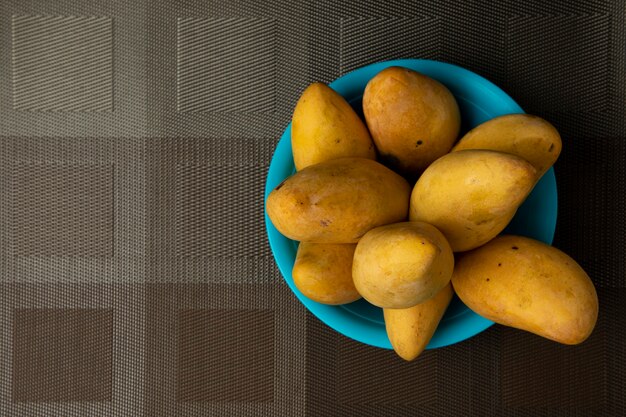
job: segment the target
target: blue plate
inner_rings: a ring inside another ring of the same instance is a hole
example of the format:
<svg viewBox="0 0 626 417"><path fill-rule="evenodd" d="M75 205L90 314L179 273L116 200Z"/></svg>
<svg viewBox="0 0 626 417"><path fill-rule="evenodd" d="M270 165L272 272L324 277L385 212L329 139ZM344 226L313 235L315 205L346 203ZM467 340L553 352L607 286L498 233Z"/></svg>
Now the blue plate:
<svg viewBox="0 0 626 417"><path fill-rule="evenodd" d="M428 60L405 59L377 63L360 68L335 80L330 86L350 102L361 115L361 98L367 82L383 69L390 66L399 66L409 68L429 76L446 85L455 96L461 111L463 132L499 115L525 113L516 102L493 83L470 71L451 64ZM297 243L281 235L272 224L266 213L265 218L270 246L278 266L288 285L308 310L330 327L350 338L373 346L390 349L391 345L385 331L382 310L363 300L340 306L323 305L307 298L295 287L291 273L296 255ZM557 190L554 172L551 168L541 179L507 228L506 232L530 237L551 244L555 232L557 213ZM478 334L491 326L492 322L476 314L455 297L452 302L427 348L436 348L456 343ZM288 125L277 146L269 170L266 184L265 197L282 181L295 172L291 147L291 125Z"/></svg>

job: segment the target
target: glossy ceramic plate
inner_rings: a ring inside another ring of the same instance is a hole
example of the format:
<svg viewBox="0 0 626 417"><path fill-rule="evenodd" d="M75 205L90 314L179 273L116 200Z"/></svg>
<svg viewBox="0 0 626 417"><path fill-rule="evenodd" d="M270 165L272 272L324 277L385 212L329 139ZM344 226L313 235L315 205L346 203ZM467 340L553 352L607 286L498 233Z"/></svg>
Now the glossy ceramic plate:
<svg viewBox="0 0 626 417"><path fill-rule="evenodd" d="M404 59L377 63L358 69L335 80L330 86L350 102L361 116L361 98L367 82L385 67L398 66L412 69L436 79L448 87L458 102L462 117L462 133L492 118L502 115L523 112L520 106L500 88L475 73L454 65L430 60ZM391 345L385 331L382 310L363 300L340 306L323 305L307 298L295 287L291 273L296 255L298 243L280 235L265 213L265 219L270 246L281 273L291 289L308 310L333 329L348 337L373 346L390 349ZM557 190L554 172L551 168L541 179L505 231L530 237L552 244L557 219ZM430 343L427 348L435 348L457 343L481 332L494 324L470 310L455 296ZM286 178L295 172L291 147L291 125L289 125L280 139L271 162L266 183L265 200L271 190Z"/></svg>

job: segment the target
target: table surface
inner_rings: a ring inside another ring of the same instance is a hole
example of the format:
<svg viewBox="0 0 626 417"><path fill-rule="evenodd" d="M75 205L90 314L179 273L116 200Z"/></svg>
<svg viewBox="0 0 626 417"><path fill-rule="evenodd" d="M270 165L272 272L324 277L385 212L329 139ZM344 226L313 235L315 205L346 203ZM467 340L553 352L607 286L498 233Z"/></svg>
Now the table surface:
<svg viewBox="0 0 626 417"><path fill-rule="evenodd" d="M0 415L5 416L487 416L626 416L625 374L626 368L626 69L625 6L623 1L577 0L557 5L536 1L322 1L89 0L10 0L0 2ZM559 216L555 245L575 257L589 273L598 289L601 310L596 330L584 344L569 348L499 325L463 343L425 353L413 363L404 363L391 352L358 344L330 330L305 311L281 279L268 246L263 221L263 186L272 152L301 91L312 81L327 82L364 64L396 58L429 58L461 65L497 83L527 111L550 120L563 135L563 152L555 167L559 190Z"/></svg>

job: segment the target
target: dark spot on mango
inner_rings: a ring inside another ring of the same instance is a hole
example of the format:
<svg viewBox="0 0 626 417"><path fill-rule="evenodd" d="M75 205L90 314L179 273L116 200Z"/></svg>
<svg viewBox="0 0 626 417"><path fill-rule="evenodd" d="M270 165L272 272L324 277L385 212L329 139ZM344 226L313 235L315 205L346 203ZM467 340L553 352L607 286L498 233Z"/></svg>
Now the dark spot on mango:
<svg viewBox="0 0 626 417"><path fill-rule="evenodd" d="M335 142L337 144L339 144L341 141L341 139L336 139Z"/></svg>
<svg viewBox="0 0 626 417"><path fill-rule="evenodd" d="M469 218L469 220L471 220L474 225L479 226L486 224L493 220L493 216L488 213L487 213L480 211L474 211Z"/></svg>
<svg viewBox="0 0 626 417"><path fill-rule="evenodd" d="M416 143L416 147L418 147L423 144L423 141L422 140L418 140Z"/></svg>
<svg viewBox="0 0 626 417"><path fill-rule="evenodd" d="M330 220L324 219L320 221L321 226L326 227L328 227L331 222Z"/></svg>
<svg viewBox="0 0 626 417"><path fill-rule="evenodd" d="M500 263L498 263L498 267L501 267L503 265Z"/></svg>
<svg viewBox="0 0 626 417"><path fill-rule="evenodd" d="M486 281L489 282L490 280L490 278L486 278Z"/></svg>
<svg viewBox="0 0 626 417"><path fill-rule="evenodd" d="M514 250L518 250L519 248L516 246L512 246L513 251Z"/></svg>
<svg viewBox="0 0 626 417"><path fill-rule="evenodd" d="M552 152L554 148L554 144L552 143L550 146L548 151L551 152Z"/></svg>

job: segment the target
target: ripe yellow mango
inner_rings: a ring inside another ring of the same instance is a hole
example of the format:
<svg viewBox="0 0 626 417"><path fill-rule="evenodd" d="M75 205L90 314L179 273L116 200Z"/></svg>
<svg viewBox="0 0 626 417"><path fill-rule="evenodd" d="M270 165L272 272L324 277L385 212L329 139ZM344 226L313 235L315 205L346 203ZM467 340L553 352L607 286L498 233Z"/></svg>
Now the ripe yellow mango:
<svg viewBox="0 0 626 417"><path fill-rule="evenodd" d="M415 185L411 197L410 220L430 223L442 232L455 252L473 249L491 240L505 228L534 186L536 178L536 169L529 163L516 155L486 150L464 150L445 155L436 161L424 172Z"/></svg>
<svg viewBox="0 0 626 417"><path fill-rule="evenodd" d="M336 305L349 303L361 298L354 285L352 277L352 264L356 244L321 244L301 242L299 246L292 274L296 287L307 297L317 302L325 304Z"/></svg>
<svg viewBox="0 0 626 417"><path fill-rule="evenodd" d="M584 270L570 257L556 248L526 237L508 235L499 237L479 248L458 256L452 280L454 289L462 301L471 309L480 315L501 324L525 330L558 342L571 345L581 343L591 334L598 316L598 299L594 285Z"/></svg>
<svg viewBox="0 0 626 417"><path fill-rule="evenodd" d="M428 165L441 156L449 152L458 136L460 127L460 112L455 98L444 85L433 79L410 69L398 67L389 67L380 72L367 83L363 98L363 108L367 125L380 155L380 160L398 172L410 178L416 178Z"/></svg>
<svg viewBox="0 0 626 417"><path fill-rule="evenodd" d="M452 286L449 283L432 298L415 306L404 309L384 309L384 318L387 333L393 348L398 355L409 362L419 356L427 346L435 332L452 298L453 294Z"/></svg>
<svg viewBox="0 0 626 417"><path fill-rule="evenodd" d="M421 222L403 222L371 229L357 244L353 264L353 279L358 292L371 303L382 308L407 308L423 302L431 298L441 290L450 280L454 264L454 258L451 248L441 232L431 225Z"/></svg>
<svg viewBox="0 0 626 417"><path fill-rule="evenodd" d="M270 194L266 202L267 214L278 231L292 240L317 243L356 243L366 232L375 227L405 220L408 215L408 207L410 187L406 180L394 172L375 161L361 158L343 158L331 160L307 167L282 182Z"/></svg>
<svg viewBox="0 0 626 417"><path fill-rule="evenodd" d="M468 149L486 149L510 153L519 156L532 164L537 171L537 178L541 177L556 161L560 154L562 147L561 137L554 126L540 117L526 114L512 114L494 118L476 127L463 136L459 142L453 147L452 152Z"/></svg>
<svg viewBox="0 0 626 417"><path fill-rule="evenodd" d="M328 86L322 83L313 83L304 91L296 105L292 121L291 139L293 156L296 169L300 170L308 166L329 160L345 157L359 157L371 159L376 159L376 151L368 131L364 123L344 98Z"/></svg>

